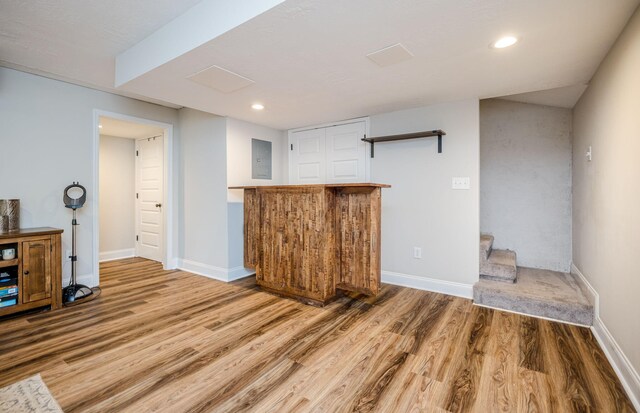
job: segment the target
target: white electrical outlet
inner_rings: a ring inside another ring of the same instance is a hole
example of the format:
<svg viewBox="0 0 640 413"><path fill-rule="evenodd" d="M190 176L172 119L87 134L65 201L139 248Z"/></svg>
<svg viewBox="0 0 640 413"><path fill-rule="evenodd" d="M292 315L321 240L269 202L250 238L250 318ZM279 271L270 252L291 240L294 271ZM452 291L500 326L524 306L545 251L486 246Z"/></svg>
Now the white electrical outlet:
<svg viewBox="0 0 640 413"><path fill-rule="evenodd" d="M419 247L414 247L413 253L413 257L416 259L421 259L422 257L422 249Z"/></svg>
<svg viewBox="0 0 640 413"><path fill-rule="evenodd" d="M452 180L452 189L465 190L471 189L470 188L470 178L468 177L453 177Z"/></svg>

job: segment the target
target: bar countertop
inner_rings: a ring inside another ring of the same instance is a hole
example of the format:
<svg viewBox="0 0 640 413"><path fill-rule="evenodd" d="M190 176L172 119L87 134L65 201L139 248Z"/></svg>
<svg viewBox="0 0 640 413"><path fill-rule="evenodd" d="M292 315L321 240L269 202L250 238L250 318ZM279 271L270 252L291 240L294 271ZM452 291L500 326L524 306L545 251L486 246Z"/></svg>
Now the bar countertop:
<svg viewBox="0 0 640 413"><path fill-rule="evenodd" d="M261 188L274 189L278 188L285 189L310 188L320 188L324 187L329 188L356 187L368 187L389 188L392 186L388 184L372 183L337 183L333 184L313 184L299 185L295 184L291 185L259 185L237 186L231 186L227 189L252 189Z"/></svg>
<svg viewBox="0 0 640 413"><path fill-rule="evenodd" d="M10 239L18 237L33 236L48 235L64 233L62 229L47 227L38 227L36 228L20 228L19 230L0 233L0 240Z"/></svg>

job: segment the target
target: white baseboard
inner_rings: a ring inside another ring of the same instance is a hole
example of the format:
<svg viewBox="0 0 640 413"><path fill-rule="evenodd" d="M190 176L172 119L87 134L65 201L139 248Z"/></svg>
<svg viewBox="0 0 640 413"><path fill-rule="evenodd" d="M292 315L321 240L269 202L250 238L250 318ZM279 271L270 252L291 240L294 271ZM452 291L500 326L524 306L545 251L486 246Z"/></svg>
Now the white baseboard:
<svg viewBox="0 0 640 413"><path fill-rule="evenodd" d="M78 275L76 278L77 283L92 287L98 286L98 284L94 279L93 274L84 274L82 275ZM63 278L62 282L62 286L63 288L69 285L70 281L70 276L67 276Z"/></svg>
<svg viewBox="0 0 640 413"><path fill-rule="evenodd" d="M597 292L578 268L571 262L570 269L571 274L576 275L578 283L581 284L581 290L585 293L588 300L594 307L594 318L599 315L599 296Z"/></svg>
<svg viewBox="0 0 640 413"><path fill-rule="evenodd" d="M236 267L229 269L214 266L184 259L177 259L177 268L189 272L199 275L225 282L228 282L248 276L255 272L246 269L243 267Z"/></svg>
<svg viewBox="0 0 640 413"><path fill-rule="evenodd" d="M115 250L111 251L99 252L99 262L103 262L116 260L121 259L135 257L135 251L134 247L129 249Z"/></svg>
<svg viewBox="0 0 640 413"><path fill-rule="evenodd" d="M165 270L173 270L178 268L178 267L177 263L178 259L174 257L169 259L166 264Z"/></svg>
<svg viewBox="0 0 640 413"><path fill-rule="evenodd" d="M228 280L231 281L237 280L255 274L255 270L251 270L241 266L238 267L232 268L228 270Z"/></svg>
<svg viewBox="0 0 640 413"><path fill-rule="evenodd" d="M591 330L617 375L621 382L636 410L640 412L640 376L622 350L600 317L599 293L593 287L579 269L572 262L571 267L571 272L576 275L586 288L593 301L594 307L594 321Z"/></svg>
<svg viewBox="0 0 640 413"><path fill-rule="evenodd" d="M388 271L382 271L382 282L390 284L423 290L441 293L465 298L472 299L473 295L473 285L447 281L407 274L399 273Z"/></svg>

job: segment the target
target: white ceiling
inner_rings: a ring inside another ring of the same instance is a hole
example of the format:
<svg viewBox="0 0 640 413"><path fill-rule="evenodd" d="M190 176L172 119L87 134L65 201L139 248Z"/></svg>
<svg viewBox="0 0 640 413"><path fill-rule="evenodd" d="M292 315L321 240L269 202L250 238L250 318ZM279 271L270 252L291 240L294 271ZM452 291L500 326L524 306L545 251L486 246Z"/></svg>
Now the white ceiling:
<svg viewBox="0 0 640 413"><path fill-rule="evenodd" d="M161 135L163 134L163 129L155 126L139 123L127 121L101 116L99 120L100 131L100 135L134 139L150 138L151 137Z"/></svg>
<svg viewBox="0 0 640 413"><path fill-rule="evenodd" d="M141 75L117 88L118 92L242 119L277 128L284 129L459 99L495 97L589 83L588 82L640 0L508 0L450 0L445 2L434 0L288 0L256 16L165 62L143 70ZM105 89L114 89L116 56L127 57L127 50L138 50L175 17L187 15L198 0L142 0L114 3L95 0L59 1L36 0L27 2L0 0L0 58L8 64ZM189 80L189 76L214 64L252 80L256 83L231 93L222 93ZM378 67L365 55L401 42L413 55L411 59L386 67ZM522 42L511 48L498 50L487 47L504 33L519 36ZM223 9L231 4L222 0L203 0ZM255 113L249 106L259 100L267 109ZM186 38L200 28L184 26L182 32ZM236 0L232 5L256 3L251 0Z"/></svg>
<svg viewBox="0 0 640 413"><path fill-rule="evenodd" d="M115 73L114 58L196 4L201 0L138 0L134 1L120 0L114 1L92 0L32 0L26 1L0 0L0 59L11 64L55 74L65 78L99 86L113 87Z"/></svg>

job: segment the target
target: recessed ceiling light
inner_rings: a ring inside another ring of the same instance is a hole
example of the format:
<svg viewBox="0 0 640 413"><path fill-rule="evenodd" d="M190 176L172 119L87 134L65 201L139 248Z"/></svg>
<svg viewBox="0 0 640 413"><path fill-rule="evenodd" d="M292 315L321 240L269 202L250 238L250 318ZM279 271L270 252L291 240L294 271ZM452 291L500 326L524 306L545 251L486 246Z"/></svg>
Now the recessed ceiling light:
<svg viewBox="0 0 640 413"><path fill-rule="evenodd" d="M99 126L100 129L103 127L100 123Z"/></svg>
<svg viewBox="0 0 640 413"><path fill-rule="evenodd" d="M508 47L513 45L518 42L518 38L517 38L513 36L506 36L501 38L495 42L491 44L491 47L494 48L500 49Z"/></svg>
<svg viewBox="0 0 640 413"><path fill-rule="evenodd" d="M264 105L257 103L251 105L252 109L257 110L262 110L264 109Z"/></svg>

